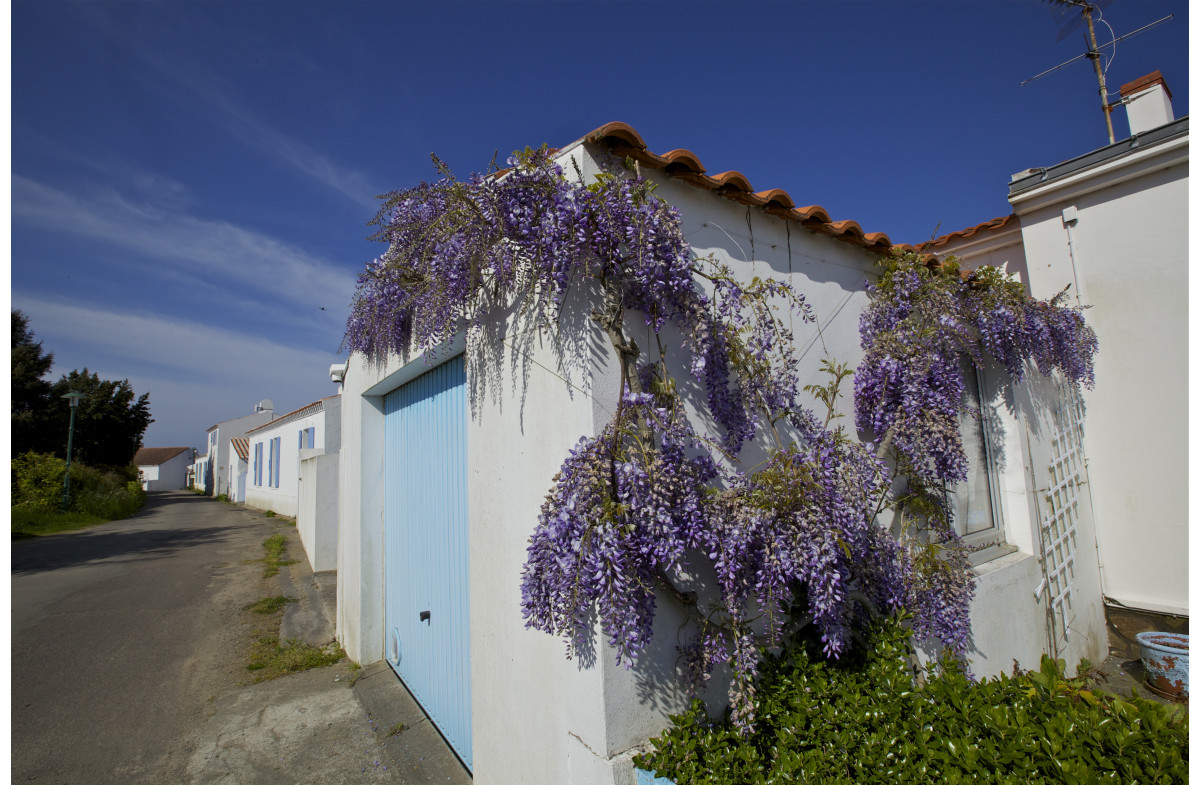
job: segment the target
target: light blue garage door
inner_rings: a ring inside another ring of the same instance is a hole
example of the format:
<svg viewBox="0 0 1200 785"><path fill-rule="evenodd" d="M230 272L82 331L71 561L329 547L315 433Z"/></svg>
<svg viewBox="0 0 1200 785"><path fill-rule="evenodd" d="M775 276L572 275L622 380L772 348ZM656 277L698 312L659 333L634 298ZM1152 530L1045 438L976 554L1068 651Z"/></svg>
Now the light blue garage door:
<svg viewBox="0 0 1200 785"><path fill-rule="evenodd" d="M385 590L386 658L469 769L472 765L469 618L468 526L466 492L466 422L465 369L461 355L406 384L385 397L386 480L385 513Z"/></svg>

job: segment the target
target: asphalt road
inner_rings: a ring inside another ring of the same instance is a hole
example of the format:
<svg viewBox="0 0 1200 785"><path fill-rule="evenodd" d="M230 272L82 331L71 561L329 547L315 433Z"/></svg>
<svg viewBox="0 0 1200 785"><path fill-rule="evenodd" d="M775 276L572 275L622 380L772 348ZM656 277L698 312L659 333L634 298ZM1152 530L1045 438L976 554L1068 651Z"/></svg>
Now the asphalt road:
<svg viewBox="0 0 1200 785"><path fill-rule="evenodd" d="M183 492L152 493L146 507L132 518L77 532L12 543L12 605L11 728L13 782L51 783L168 783L185 781L188 762L217 696L245 681L244 628L235 622L243 606L261 596L262 566L243 562L263 557L261 542L280 526L255 513Z"/></svg>

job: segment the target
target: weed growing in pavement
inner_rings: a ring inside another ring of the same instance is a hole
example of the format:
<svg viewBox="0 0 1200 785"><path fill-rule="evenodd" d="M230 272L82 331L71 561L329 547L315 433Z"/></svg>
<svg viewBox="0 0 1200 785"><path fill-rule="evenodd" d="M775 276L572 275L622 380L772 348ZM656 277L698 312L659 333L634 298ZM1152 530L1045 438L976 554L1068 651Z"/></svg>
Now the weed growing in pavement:
<svg viewBox="0 0 1200 785"><path fill-rule="evenodd" d="M387 735L390 736L397 736L410 728L403 722L397 722L390 730Z"/></svg>
<svg viewBox="0 0 1200 785"><path fill-rule="evenodd" d="M268 615L276 612L285 606L286 604L296 602L296 598L283 596L272 596L263 598L255 602L244 606L244 610L253 613L264 615Z"/></svg>
<svg viewBox="0 0 1200 785"><path fill-rule="evenodd" d="M265 517L272 518L276 517L276 512L273 510L268 509L264 513Z"/></svg>
<svg viewBox="0 0 1200 785"><path fill-rule="evenodd" d="M282 534L273 534L264 541L263 546L267 556L262 560L265 565L263 578L268 578L277 575L280 567L297 563L297 560L286 560L287 538Z"/></svg>
<svg viewBox="0 0 1200 785"><path fill-rule="evenodd" d="M345 655L342 649L336 643L321 647L312 646L293 638L281 644L273 636L262 636L256 640L251 649L247 670L256 673L254 681L260 682L291 673L332 665L343 659Z"/></svg>

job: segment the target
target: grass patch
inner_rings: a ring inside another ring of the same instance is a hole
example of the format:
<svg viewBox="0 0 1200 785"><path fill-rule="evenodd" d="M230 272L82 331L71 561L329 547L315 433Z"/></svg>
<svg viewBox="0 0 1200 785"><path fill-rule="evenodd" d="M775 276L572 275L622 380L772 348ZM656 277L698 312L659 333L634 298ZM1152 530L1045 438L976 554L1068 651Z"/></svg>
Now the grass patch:
<svg viewBox="0 0 1200 785"><path fill-rule="evenodd" d="M271 637L265 636L258 639L251 649L247 670L256 674L255 681L264 681L288 674L331 665L341 661L345 656L343 650L335 644L324 647L316 647L293 639L281 644Z"/></svg>
<svg viewBox="0 0 1200 785"><path fill-rule="evenodd" d="M397 736L410 728L403 722L397 722L389 731L387 735L390 736Z"/></svg>
<svg viewBox="0 0 1200 785"><path fill-rule="evenodd" d="M277 516L274 510L267 509L264 513L265 516L269 518L273 518Z"/></svg>
<svg viewBox="0 0 1200 785"><path fill-rule="evenodd" d="M244 607L245 611L262 615L268 615L276 612L281 609L286 605L297 601L295 598L283 596L272 596L263 598Z"/></svg>
<svg viewBox="0 0 1200 785"><path fill-rule="evenodd" d="M77 530L108 522L110 519L83 512L54 512L43 510L13 507L11 511L12 540L28 539L44 535Z"/></svg>
<svg viewBox="0 0 1200 785"><path fill-rule="evenodd" d="M286 560L287 538L282 534L273 534L262 543L267 556L262 560L265 565L263 578L268 578L277 575L280 567L297 563L297 560Z"/></svg>

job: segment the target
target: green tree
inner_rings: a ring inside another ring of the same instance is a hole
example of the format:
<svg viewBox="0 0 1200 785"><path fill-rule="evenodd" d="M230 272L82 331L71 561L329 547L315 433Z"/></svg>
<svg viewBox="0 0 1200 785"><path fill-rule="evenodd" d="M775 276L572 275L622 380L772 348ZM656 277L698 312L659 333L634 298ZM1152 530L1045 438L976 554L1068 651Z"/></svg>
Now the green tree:
<svg viewBox="0 0 1200 785"><path fill-rule="evenodd" d="M69 403L60 396L72 391L84 393L87 397L81 399L76 414L74 440L74 459L90 465L124 466L129 464L142 443L142 437L152 420L148 392L137 397L128 379L117 381L103 380L85 368L81 371L74 370L53 384L50 391L48 411L50 422L58 424L58 445L54 452L65 456L65 435L62 431L70 416Z"/></svg>
<svg viewBox="0 0 1200 785"><path fill-rule="evenodd" d="M11 351L11 403L12 425L11 441L12 455L16 456L39 448L39 434L45 426L44 420L52 384L43 378L49 371L53 363L53 354L44 352L41 343L34 340L34 334L29 325L29 318L19 310L12 310Z"/></svg>

